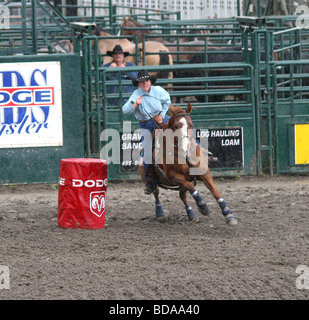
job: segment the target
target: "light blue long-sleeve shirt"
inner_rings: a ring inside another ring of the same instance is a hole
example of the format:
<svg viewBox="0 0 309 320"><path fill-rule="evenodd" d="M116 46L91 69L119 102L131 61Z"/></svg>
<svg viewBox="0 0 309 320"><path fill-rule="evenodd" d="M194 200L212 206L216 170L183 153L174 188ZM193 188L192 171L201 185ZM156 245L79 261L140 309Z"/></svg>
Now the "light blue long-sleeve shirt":
<svg viewBox="0 0 309 320"><path fill-rule="evenodd" d="M166 90L159 86L151 86L149 93L144 91L138 87L132 94L126 103L123 105L122 109L124 114L129 114L134 112L135 116L138 121L145 121L159 114L164 118L168 110L171 103L170 95ZM133 108L133 103L135 103L137 98L143 96L142 100L142 104L135 108Z"/></svg>

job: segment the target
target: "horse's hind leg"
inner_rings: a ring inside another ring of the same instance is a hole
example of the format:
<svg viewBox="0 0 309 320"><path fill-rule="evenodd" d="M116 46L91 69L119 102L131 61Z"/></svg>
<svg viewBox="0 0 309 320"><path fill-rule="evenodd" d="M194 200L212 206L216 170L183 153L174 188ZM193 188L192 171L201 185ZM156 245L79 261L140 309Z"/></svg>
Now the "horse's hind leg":
<svg viewBox="0 0 309 320"><path fill-rule="evenodd" d="M156 186L154 191L155 201L155 210L156 220L161 221L159 222L164 222L166 219L164 215L163 207L162 206L159 197L159 190L158 186Z"/></svg>
<svg viewBox="0 0 309 320"><path fill-rule="evenodd" d="M226 223L229 225L236 225L237 221L231 210L227 205L226 202L221 195L219 191L216 187L213 180L210 170L207 170L206 174L203 176L201 178L203 182L217 201L217 202L221 209L223 215L224 215Z"/></svg>
<svg viewBox="0 0 309 320"><path fill-rule="evenodd" d="M179 192L179 195L181 199L185 205L186 212L188 216L189 220L190 221L194 222L198 222L199 221L198 217L194 212L192 208L188 203L187 198L187 193L186 195L187 189L183 188L181 188Z"/></svg>

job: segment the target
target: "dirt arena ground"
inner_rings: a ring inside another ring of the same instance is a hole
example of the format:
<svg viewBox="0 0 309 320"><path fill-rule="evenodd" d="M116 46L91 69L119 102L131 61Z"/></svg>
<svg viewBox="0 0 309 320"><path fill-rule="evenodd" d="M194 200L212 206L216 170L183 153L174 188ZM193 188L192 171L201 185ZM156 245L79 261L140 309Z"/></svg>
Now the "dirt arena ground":
<svg viewBox="0 0 309 320"><path fill-rule="evenodd" d="M177 300L237 300L257 299L268 300L309 300L308 281L307 288L296 288L301 276L295 269L301 265L309 266L309 237L308 220L309 198L309 176L214 178L217 186L238 219L238 225L233 227L226 226L218 206L207 190L198 182L197 189L212 208L211 217L200 216L200 223L189 223L177 192L162 190L161 199L168 219L164 224L154 220L154 200L152 196L144 196L141 183L108 183L106 228L97 230L63 229L58 227L57 211L58 191L53 185L0 186L0 266L7 266L9 270L10 289L0 289L0 299L36 299L51 300L55 299L152 300L156 299ZM192 198L192 207L196 208Z"/></svg>

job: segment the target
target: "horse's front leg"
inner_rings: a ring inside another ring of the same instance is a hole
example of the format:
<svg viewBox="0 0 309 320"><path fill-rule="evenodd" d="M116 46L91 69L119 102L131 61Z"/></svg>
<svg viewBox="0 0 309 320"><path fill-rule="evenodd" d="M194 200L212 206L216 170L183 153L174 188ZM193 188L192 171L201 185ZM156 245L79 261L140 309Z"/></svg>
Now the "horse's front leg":
<svg viewBox="0 0 309 320"><path fill-rule="evenodd" d="M176 173L173 173L175 174L169 176L169 179L175 183L179 185L180 189L179 190L179 195L185 206L186 212L190 221L197 222L199 221L198 217L195 213L192 208L188 203L187 198L187 190L191 193L195 190L194 186L190 181L186 180L184 176L180 174Z"/></svg>
<svg viewBox="0 0 309 320"><path fill-rule="evenodd" d="M155 210L156 220L161 221L159 222L164 222L166 221L166 217L165 219L163 208L160 201L159 196L159 188L160 187L156 186L154 191L155 203Z"/></svg>
<svg viewBox="0 0 309 320"><path fill-rule="evenodd" d="M230 208L227 206L226 202L221 195L221 194L215 185L210 170L206 170L208 171L204 175L200 177L205 185L209 190L213 196L217 201L217 202L221 209L222 213L224 216L227 224L232 225L236 225L237 221Z"/></svg>
<svg viewBox="0 0 309 320"><path fill-rule="evenodd" d="M188 203L187 198L187 189L183 187L180 187L179 194L179 195L185 206L186 212L188 216L189 220L190 221L194 222L198 222L199 221L198 217L195 213L192 208Z"/></svg>
<svg viewBox="0 0 309 320"><path fill-rule="evenodd" d="M204 215L209 215L210 211L210 209L208 205L206 203L201 197L197 190L195 188L194 184L189 181L185 180L184 177L181 181L178 176L179 182L178 182L182 187L184 189L190 192L190 193L194 199L198 208L199 212ZM187 202L184 202L187 209L188 204ZM185 193L184 199L187 201L186 195ZM181 194L180 192L180 197L182 198ZM191 210L193 209L190 206Z"/></svg>
<svg viewBox="0 0 309 320"><path fill-rule="evenodd" d="M209 215L210 212L210 208L203 199L202 199L197 190L194 190L191 194L195 201L197 206L200 213L204 215Z"/></svg>

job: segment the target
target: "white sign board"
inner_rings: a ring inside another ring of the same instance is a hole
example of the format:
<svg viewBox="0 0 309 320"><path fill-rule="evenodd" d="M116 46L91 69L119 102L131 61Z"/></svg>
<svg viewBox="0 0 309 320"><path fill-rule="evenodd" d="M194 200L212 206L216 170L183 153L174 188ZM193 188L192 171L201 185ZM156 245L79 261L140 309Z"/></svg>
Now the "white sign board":
<svg viewBox="0 0 309 320"><path fill-rule="evenodd" d="M63 146L62 110L61 77L61 69L60 62L36 62L4 63L0 64L0 148Z"/></svg>

